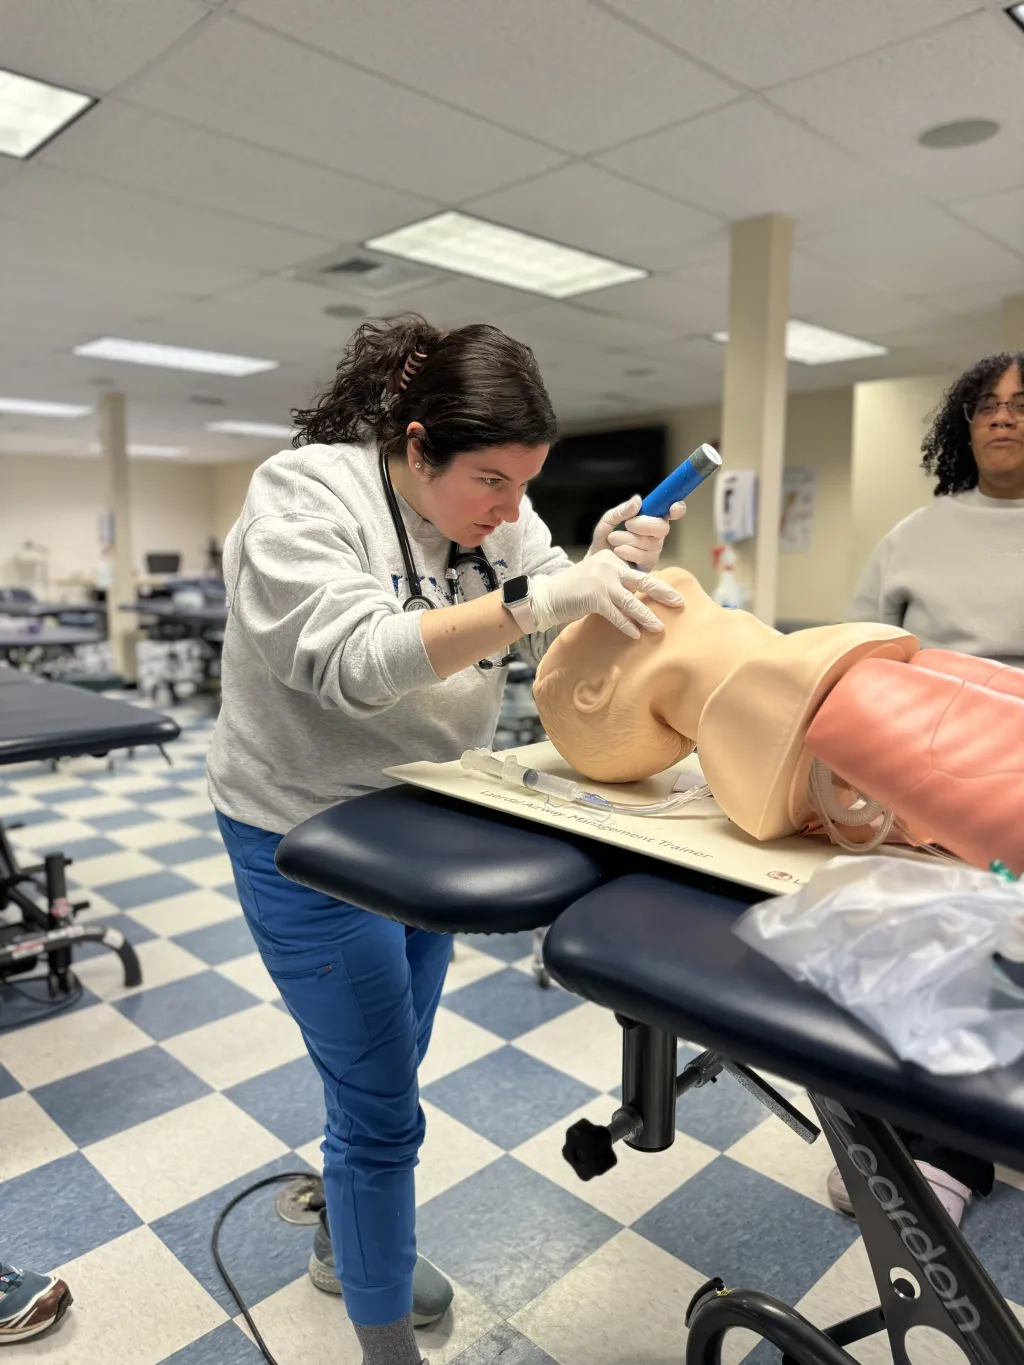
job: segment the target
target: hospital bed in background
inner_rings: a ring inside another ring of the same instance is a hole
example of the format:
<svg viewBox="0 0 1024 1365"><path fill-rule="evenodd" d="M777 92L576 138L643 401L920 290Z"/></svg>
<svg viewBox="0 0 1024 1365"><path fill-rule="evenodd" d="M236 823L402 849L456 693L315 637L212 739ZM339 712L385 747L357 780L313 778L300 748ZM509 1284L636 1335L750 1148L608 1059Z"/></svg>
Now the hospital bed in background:
<svg viewBox="0 0 1024 1365"><path fill-rule="evenodd" d="M437 792L399 786L345 803L299 825L278 846L278 867L291 879L401 922L437 932L508 933L546 929L545 966L564 987L615 1012L622 1027L622 1102L605 1126L579 1122L567 1134L564 1155L582 1179L598 1178L615 1164L618 1144L654 1154L674 1142L676 1100L727 1070L806 1142L823 1133L847 1182L878 1290L878 1308L825 1328L812 1325L793 1308L756 1290L711 1280L695 1295L687 1316L686 1365L720 1365L723 1341L732 1330L745 1327L783 1350L788 1365L853 1365L845 1346L885 1330L896 1365L918 1365L938 1359L918 1338L931 1330L956 1345L970 1365L1024 1365L1024 1331L894 1133L896 1124L1019 1169L1024 1166L1024 1064L969 1077L934 1076L897 1060L884 1043L825 997L796 983L733 936L732 923L765 889L731 880L718 865L714 876ZM807 1089L816 1114L813 1122L752 1070L757 1066ZM705 1051L677 1074L677 1039L697 1043ZM394 858L393 829L403 830L404 858Z"/></svg>

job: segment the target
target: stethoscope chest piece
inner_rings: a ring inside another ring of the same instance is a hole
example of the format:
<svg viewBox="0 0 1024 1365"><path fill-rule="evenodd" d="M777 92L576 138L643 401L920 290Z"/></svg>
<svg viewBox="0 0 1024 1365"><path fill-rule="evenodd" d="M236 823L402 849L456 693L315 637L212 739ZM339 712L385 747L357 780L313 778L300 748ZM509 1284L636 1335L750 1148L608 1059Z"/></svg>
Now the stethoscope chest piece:
<svg viewBox="0 0 1024 1365"><path fill-rule="evenodd" d="M433 603L423 596L419 595L413 595L406 599L403 605L402 610L407 613L429 610L433 609Z"/></svg>

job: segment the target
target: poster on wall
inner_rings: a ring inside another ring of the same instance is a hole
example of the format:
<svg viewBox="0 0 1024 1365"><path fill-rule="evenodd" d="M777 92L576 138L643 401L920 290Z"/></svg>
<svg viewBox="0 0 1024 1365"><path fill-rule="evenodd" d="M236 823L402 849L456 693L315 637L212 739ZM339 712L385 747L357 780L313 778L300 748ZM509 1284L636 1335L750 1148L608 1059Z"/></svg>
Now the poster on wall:
<svg viewBox="0 0 1024 1365"><path fill-rule="evenodd" d="M808 553L812 547L816 486L816 470L804 467L787 467L784 471L783 480L779 548L781 553Z"/></svg>

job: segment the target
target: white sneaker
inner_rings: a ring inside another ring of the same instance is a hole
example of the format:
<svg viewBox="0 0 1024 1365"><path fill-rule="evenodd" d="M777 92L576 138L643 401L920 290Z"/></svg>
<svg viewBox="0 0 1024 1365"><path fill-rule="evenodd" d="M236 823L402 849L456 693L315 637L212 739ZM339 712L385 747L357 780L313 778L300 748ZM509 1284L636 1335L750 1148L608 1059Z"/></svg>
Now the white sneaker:
<svg viewBox="0 0 1024 1365"><path fill-rule="evenodd" d="M960 1226L966 1208L973 1198L971 1190L946 1172L925 1162L917 1161L918 1167L956 1226ZM837 1211L848 1217L854 1217L854 1210L839 1169L835 1167L829 1175L827 1185L830 1200Z"/></svg>

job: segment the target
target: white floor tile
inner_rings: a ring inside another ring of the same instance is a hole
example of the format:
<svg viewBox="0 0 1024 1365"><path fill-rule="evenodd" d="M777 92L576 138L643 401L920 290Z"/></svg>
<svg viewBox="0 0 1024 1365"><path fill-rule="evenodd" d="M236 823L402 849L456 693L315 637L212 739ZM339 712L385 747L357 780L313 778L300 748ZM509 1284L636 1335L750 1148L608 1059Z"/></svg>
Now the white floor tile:
<svg viewBox="0 0 1024 1365"><path fill-rule="evenodd" d="M123 970L120 959L113 951L105 951L102 955L77 963L74 970L85 986L103 1000L112 1000L174 982L207 970L207 964L173 942L162 939L154 939L141 944L136 949L142 973L142 987L125 988Z"/></svg>
<svg viewBox="0 0 1024 1365"><path fill-rule="evenodd" d="M835 1163L826 1139L822 1135L812 1144L805 1143L775 1116L769 1116L766 1120L748 1133L727 1151L728 1156L831 1209L826 1187L827 1178ZM813 1112L805 1097L798 1096L793 1099L796 1107L813 1119Z"/></svg>
<svg viewBox="0 0 1024 1365"><path fill-rule="evenodd" d="M566 1130L582 1117L598 1124L608 1124L617 1104L613 1097L603 1097L585 1106L523 1144L512 1153L516 1158L564 1189L623 1224L632 1224L718 1156L717 1150L679 1132L672 1147L655 1157L635 1152L621 1144L616 1147L618 1165L599 1179L582 1183L562 1156Z"/></svg>
<svg viewBox="0 0 1024 1365"><path fill-rule="evenodd" d="M0 796L0 819L5 819L16 814L45 808L45 803L27 794L23 795L15 794L8 796Z"/></svg>
<svg viewBox="0 0 1024 1365"><path fill-rule="evenodd" d="M133 849L79 860L74 863L71 875L74 881L87 888L98 887L164 870L163 864L150 857Z"/></svg>
<svg viewBox="0 0 1024 1365"><path fill-rule="evenodd" d="M505 964L499 960L474 948L463 941L456 940L453 957L447 973L443 994L447 994L494 974L504 969Z"/></svg>
<svg viewBox="0 0 1024 1365"><path fill-rule="evenodd" d="M25 827L12 833L11 838L16 847L34 851L41 850L55 851L72 842L96 837L96 828L83 821L60 818L50 821ZM77 872L80 865L76 863L70 876L77 881Z"/></svg>
<svg viewBox="0 0 1024 1365"><path fill-rule="evenodd" d="M300 1147L295 1149L295 1154L300 1160L304 1161L316 1171L321 1174L323 1169L323 1155L321 1150L322 1138L319 1137Z"/></svg>
<svg viewBox="0 0 1024 1365"><path fill-rule="evenodd" d="M502 1039L477 1025L442 1007L438 1009L431 1041L427 1054L419 1070L420 1085L424 1086L505 1046Z"/></svg>
<svg viewBox="0 0 1024 1365"><path fill-rule="evenodd" d="M148 849L196 837L197 833L196 828L182 822L155 818L152 821L124 827L109 832L108 837L128 848L144 851Z"/></svg>
<svg viewBox="0 0 1024 1365"><path fill-rule="evenodd" d="M4 780L16 791L29 795L40 795L48 797L55 793L81 785L81 780L72 773L60 768L58 771L30 776L20 776L14 771L9 771Z"/></svg>
<svg viewBox="0 0 1024 1365"><path fill-rule="evenodd" d="M622 1080L622 1029L612 1012L590 1003L586 1003L573 1010L557 1017L515 1040L514 1046L603 1093L614 1089Z"/></svg>
<svg viewBox="0 0 1024 1365"><path fill-rule="evenodd" d="M420 1155L420 1163L416 1171L416 1197L418 1206L423 1204L479 1171L503 1155L502 1149L436 1107L424 1102L423 1107L426 1118L426 1136Z"/></svg>
<svg viewBox="0 0 1024 1365"><path fill-rule="evenodd" d="M252 994L262 1001L273 1002L279 998L279 993L275 984L264 966L259 953L255 951L244 956L219 965L215 968L221 975Z"/></svg>
<svg viewBox="0 0 1024 1365"><path fill-rule="evenodd" d="M273 1005L261 1004L173 1037L163 1044L165 1049L214 1088L223 1089L296 1059L306 1052L299 1030L292 1018Z"/></svg>
<svg viewBox="0 0 1024 1365"><path fill-rule="evenodd" d="M56 1331L18 1346L18 1360L45 1361L50 1365L155 1365L220 1325L228 1316L150 1229L142 1226L57 1269L72 1289L75 1303Z"/></svg>
<svg viewBox="0 0 1024 1365"><path fill-rule="evenodd" d="M233 881L233 869L227 853L220 853L205 858L186 863L176 865L173 870L180 875L194 882L198 885L212 888Z"/></svg>
<svg viewBox="0 0 1024 1365"><path fill-rule="evenodd" d="M59 811L66 818L73 819L90 820L98 816L123 812L134 809L134 804L117 794L93 796L65 802L56 801L52 803L55 810Z"/></svg>
<svg viewBox="0 0 1024 1365"><path fill-rule="evenodd" d="M95 780L96 785L102 785L104 792L113 795L130 797L135 793L142 791L149 791L153 789L153 780L149 774L120 772L116 772Z"/></svg>
<svg viewBox="0 0 1024 1365"><path fill-rule="evenodd" d="M621 1365L625 1362L641 1362L645 1365L680 1365L685 1345L684 1313L693 1294L703 1284L706 1277L627 1229L608 1242L512 1318L512 1324L562 1365Z"/></svg>
<svg viewBox="0 0 1024 1365"><path fill-rule="evenodd" d="M450 1312L440 1322L429 1328L417 1330L416 1339L430 1365L447 1365L500 1323L500 1318L483 1302L457 1282L453 1281L455 1295Z"/></svg>
<svg viewBox="0 0 1024 1365"><path fill-rule="evenodd" d="M197 794L159 802L159 811L161 815L174 819L186 819L209 812L212 808L211 803L208 796Z"/></svg>
<svg viewBox="0 0 1024 1365"><path fill-rule="evenodd" d="M128 912L132 918L156 934L168 936L181 934L230 919L241 914L241 909L235 901L208 889L198 889L158 901Z"/></svg>
<svg viewBox="0 0 1024 1365"><path fill-rule="evenodd" d="M0 1183L70 1154L76 1150L74 1143L27 1092L21 1092L0 1100Z"/></svg>
<svg viewBox="0 0 1024 1365"><path fill-rule="evenodd" d="M86 1157L144 1221L151 1222L284 1154L288 1149L280 1141L223 1096L215 1093L82 1149Z"/></svg>
<svg viewBox="0 0 1024 1365"><path fill-rule="evenodd" d="M102 1003L68 1013L0 1037L0 1062L25 1088L33 1089L72 1074L119 1058L153 1045L149 1036L107 1004Z"/></svg>

